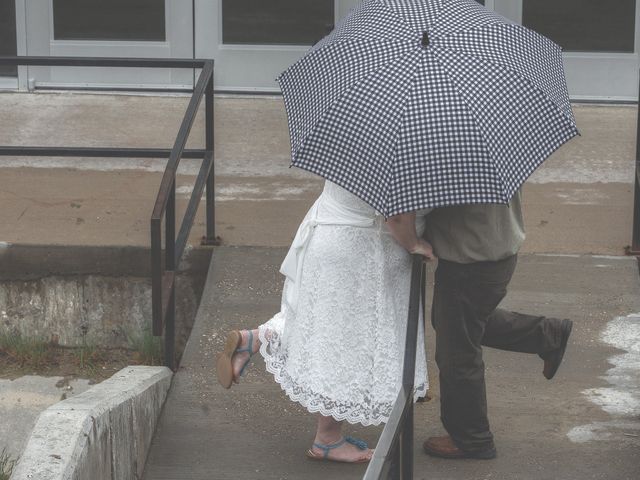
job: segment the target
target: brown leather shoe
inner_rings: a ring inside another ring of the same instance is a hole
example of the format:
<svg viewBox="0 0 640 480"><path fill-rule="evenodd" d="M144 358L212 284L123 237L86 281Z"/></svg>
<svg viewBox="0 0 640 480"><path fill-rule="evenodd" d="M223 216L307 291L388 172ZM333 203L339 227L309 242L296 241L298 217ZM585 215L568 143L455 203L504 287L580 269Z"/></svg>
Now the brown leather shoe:
<svg viewBox="0 0 640 480"><path fill-rule="evenodd" d="M431 437L426 440L423 445L424 451L429 455L436 457L450 459L492 459L496 457L496 448L491 448L486 450L474 452L467 452L458 448L453 441L450 436L443 436L439 437Z"/></svg>
<svg viewBox="0 0 640 480"><path fill-rule="evenodd" d="M543 374L546 379L551 380L555 375L563 359L569 337L571 333L573 321L565 319L561 321L560 326L561 344L559 348L545 355L544 362Z"/></svg>

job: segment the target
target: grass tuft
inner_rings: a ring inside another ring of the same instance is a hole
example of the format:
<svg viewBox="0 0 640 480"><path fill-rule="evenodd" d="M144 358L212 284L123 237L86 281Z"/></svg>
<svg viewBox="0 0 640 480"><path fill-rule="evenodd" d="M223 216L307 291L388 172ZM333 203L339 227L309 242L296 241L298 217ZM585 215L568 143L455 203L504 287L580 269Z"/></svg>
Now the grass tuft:
<svg viewBox="0 0 640 480"><path fill-rule="evenodd" d="M14 467L18 459L12 459L4 447L0 453L0 480L9 480L12 473Z"/></svg>
<svg viewBox="0 0 640 480"><path fill-rule="evenodd" d="M138 361L144 365L161 365L163 361L163 351L161 339L162 338L153 336L151 328L146 328L140 333L127 333L127 338L130 348L134 351Z"/></svg>
<svg viewBox="0 0 640 480"><path fill-rule="evenodd" d="M50 355L51 347L50 343L38 337L23 337L19 332L0 333L0 352L12 358L22 367L41 368L48 360Z"/></svg>
<svg viewBox="0 0 640 480"><path fill-rule="evenodd" d="M84 342L82 346L73 348L73 354L75 358L75 362L78 366L81 372L87 374L92 377L96 376L98 373L98 363L104 360L104 352L95 345Z"/></svg>

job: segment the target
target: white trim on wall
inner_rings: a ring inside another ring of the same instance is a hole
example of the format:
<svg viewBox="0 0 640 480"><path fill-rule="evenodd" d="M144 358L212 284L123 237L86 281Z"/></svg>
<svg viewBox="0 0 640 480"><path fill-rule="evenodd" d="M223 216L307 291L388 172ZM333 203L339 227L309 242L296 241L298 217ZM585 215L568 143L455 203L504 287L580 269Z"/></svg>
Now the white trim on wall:
<svg viewBox="0 0 640 480"><path fill-rule="evenodd" d="M18 36L26 41L23 54L35 56L129 57L158 58L162 57L193 58L193 31L192 2L187 0L165 0L165 41L144 41L56 40L54 36L53 13L53 0L16 0L21 4L24 15L23 30ZM180 90L193 87L193 71L189 69L148 69L114 68L105 69L94 67L29 67L28 72L20 77L21 88L34 87L52 88L83 87L102 88L110 86L124 88L150 88L161 87Z"/></svg>
<svg viewBox="0 0 640 480"><path fill-rule="evenodd" d="M26 0L15 0L16 18L17 53L17 55L22 56L27 55L26 15ZM18 66L17 88L21 90L28 90L28 67L24 66Z"/></svg>
<svg viewBox="0 0 640 480"><path fill-rule="evenodd" d="M215 83L217 91L258 92L275 93L280 92L274 78L308 50L309 46L273 45L226 45L222 43L222 0L165 0L165 22L166 42L54 40L53 35L52 0L15 0L16 8L17 55L127 56L199 58L212 58L216 60ZM636 0L635 53L593 53L565 52L564 57L571 98L575 100L620 101L637 101L640 63L640 0ZM82 75L77 78L64 75L64 69L43 67L19 67L17 79L10 77L0 79L0 88L18 88L26 91L34 78L39 86L54 88L58 86L102 87L112 85L140 88L168 86L173 89L187 89L193 85L193 72L179 69L143 73L137 77L132 77L123 69L110 69L108 78L101 74L89 82L88 70L77 69ZM522 0L485 0L485 6L517 22L522 21ZM335 0L335 22L347 14L361 0ZM195 37L195 46L190 40Z"/></svg>

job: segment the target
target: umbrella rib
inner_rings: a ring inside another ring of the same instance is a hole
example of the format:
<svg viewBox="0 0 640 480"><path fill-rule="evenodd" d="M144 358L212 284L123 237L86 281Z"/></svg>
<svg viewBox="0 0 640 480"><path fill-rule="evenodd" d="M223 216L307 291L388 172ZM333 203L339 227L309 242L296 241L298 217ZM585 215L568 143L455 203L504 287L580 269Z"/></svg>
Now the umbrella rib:
<svg viewBox="0 0 640 480"><path fill-rule="evenodd" d="M545 91L525 76L503 64L483 58L479 58L454 47L448 46L441 46L441 48L445 48L450 51L455 52L461 55L483 63L497 67L525 81L531 85L537 90L541 92L550 102L554 104L561 114L562 114L575 126L575 120L568 115L553 101ZM517 24L488 24L481 26L459 31L440 37L438 44L443 40L452 36L479 30L493 28L512 28L524 30L528 32L532 32L538 35L538 33ZM555 43L547 38L539 35L544 39L555 45L560 49Z"/></svg>
<svg viewBox="0 0 640 480"><path fill-rule="evenodd" d="M300 58L283 71L275 80L279 82L282 77L297 66L303 62L307 62L311 60L321 52L331 47L336 47L348 42L367 41L380 41L397 40L405 42L409 39L406 38L398 37L374 38L360 37L349 37L345 38L337 39L329 43L327 43L316 49L312 49L305 55Z"/></svg>
<svg viewBox="0 0 640 480"><path fill-rule="evenodd" d="M421 36L423 32L413 28L413 27L402 15L395 11L387 4L381 0L377 0L379 1L377 2L390 12L393 16L399 20L406 26L408 30L415 32L416 34Z"/></svg>
<svg viewBox="0 0 640 480"><path fill-rule="evenodd" d="M480 58L460 50L453 48L449 48L449 50L467 58L501 69L502 71L522 80L527 83L542 94L546 100L554 106L560 114L568 120L574 128L577 128L575 120L564 111L560 107L542 88L535 84L532 80L511 68L505 65L484 58ZM438 55L436 55L439 61L440 61Z"/></svg>
<svg viewBox="0 0 640 480"><path fill-rule="evenodd" d="M482 62L489 65L494 65L513 75L534 86L539 91L540 91L549 104L553 105L563 117L569 121L574 130L574 134L571 136L579 135L575 122L570 118L559 108L557 104L550 99L543 90L539 88L528 79L502 66L502 65L476 58L470 55L459 52L460 54L472 59ZM459 88L455 81L451 80L452 74L447 73L452 85L460 94L460 98L461 100L469 111L470 116L476 124L480 135L484 136L483 132L478 123L476 118L472 113L471 107L465 99L463 92ZM507 195L504 181L496 168L497 179L498 177L502 185L502 193L506 198ZM438 55L435 56L445 72L448 72L447 67ZM489 150L487 149L490 158L493 158ZM496 167L492 162L492 167ZM485 140L485 145L488 144ZM559 144L556 149L560 146Z"/></svg>
<svg viewBox="0 0 640 480"><path fill-rule="evenodd" d="M359 79L346 87L342 93L331 101L326 109L319 113L314 123L307 126L307 131L306 135L298 139L297 146L292 144L292 154L298 150L302 149L308 136L312 133L319 123L330 110L332 105L342 100L345 95L349 93L352 89L371 76L376 74L383 69L392 63L401 59L405 56L416 50L417 47L408 49L389 59L385 62L379 65L375 70L371 70L368 74L363 76ZM315 53L331 46L337 45L347 41L347 39L336 43L329 44L319 50L312 52L295 63L279 76L277 80L280 84L281 90L283 87L281 78L289 72L296 65L306 59L308 61ZM391 39L372 39L374 41L385 42ZM365 41L364 37L357 39L348 39L352 41ZM402 42L397 43L405 43L409 48L411 45L406 39ZM285 94L285 107L287 104L287 97ZM291 131L291 125L289 122L291 137L293 138ZM287 106L287 113L291 109Z"/></svg>
<svg viewBox="0 0 640 480"><path fill-rule="evenodd" d="M488 142L484 135L483 131L474 114L463 93L459 88L455 81L452 80L452 75L448 71L447 67L436 53L435 57L446 74L451 84L459 94L460 99L466 107L470 117L476 125L477 130L484 140L483 147L486 151L488 158L493 159L493 156L487 146ZM506 186L503 178L492 161L490 164L500 182L503 197L507 197L506 190Z"/></svg>
<svg viewBox="0 0 640 480"><path fill-rule="evenodd" d="M333 100L328 108L319 115L315 123L308 128L308 133L305 137L300 139L299 144L296 150L297 151L301 150L304 146L306 141L313 133L318 125L327 114L331 111L333 107L344 99L352 90L372 76L375 75L391 64L399 61L405 57L415 52L418 47L414 49L408 50L397 57L391 59L387 62L381 65L376 69L372 71L366 76L364 76L357 81L348 86L339 96Z"/></svg>
<svg viewBox="0 0 640 480"><path fill-rule="evenodd" d="M460 30L456 30L440 36L438 38L438 42L445 41L449 38L458 35L491 28L496 27L518 27L525 28L520 25L516 24L506 23L499 23L488 23L480 25L476 25L471 27Z"/></svg>
<svg viewBox="0 0 640 480"><path fill-rule="evenodd" d="M424 61L424 57L418 57L416 61L410 90L406 96L401 117L399 123L399 128L401 129L408 111L408 107L409 101L414 92L417 81L419 70L419 63ZM393 149L394 155L393 167L390 181L387 185L392 185L395 178L397 161L399 157L398 155L398 151L400 136L396 134L395 140L395 144ZM390 195L390 187L388 187L387 196L385 203L385 210L384 214L386 219L389 211Z"/></svg>

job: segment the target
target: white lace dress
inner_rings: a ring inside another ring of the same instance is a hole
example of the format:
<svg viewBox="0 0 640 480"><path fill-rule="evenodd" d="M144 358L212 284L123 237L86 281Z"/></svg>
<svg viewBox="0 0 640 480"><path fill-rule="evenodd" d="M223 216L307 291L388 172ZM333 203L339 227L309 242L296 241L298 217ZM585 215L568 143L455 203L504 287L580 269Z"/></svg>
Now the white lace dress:
<svg viewBox="0 0 640 480"><path fill-rule="evenodd" d="M281 311L260 327L261 353L265 360L267 369L290 398L306 407L310 412L365 425L376 425L387 421L401 386L410 281L411 257L393 238L383 218L364 202L344 189L327 181L322 193L301 224L280 272L286 276L282 298ZM415 398L426 395L427 379L423 325L420 321L415 381ZM425 218L418 216L418 230L422 230Z"/></svg>

